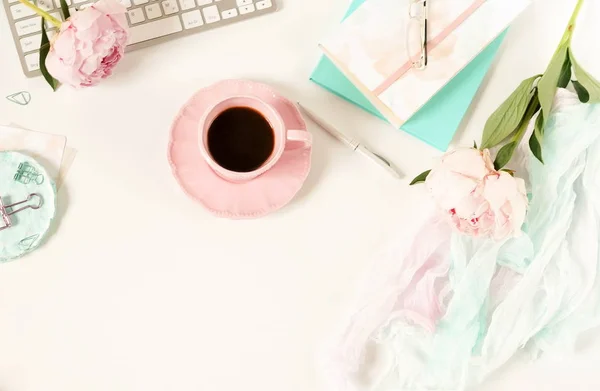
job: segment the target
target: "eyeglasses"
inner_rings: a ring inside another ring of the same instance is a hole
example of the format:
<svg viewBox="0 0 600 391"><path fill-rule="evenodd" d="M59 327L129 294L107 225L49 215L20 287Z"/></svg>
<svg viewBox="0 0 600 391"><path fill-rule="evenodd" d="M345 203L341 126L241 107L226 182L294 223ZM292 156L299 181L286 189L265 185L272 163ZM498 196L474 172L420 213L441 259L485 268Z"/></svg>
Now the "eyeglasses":
<svg viewBox="0 0 600 391"><path fill-rule="evenodd" d="M427 2L431 0L409 0L409 19L407 31L407 43L406 48L413 67L416 69L422 70L426 68L428 61L427 44L428 22L428 9Z"/></svg>

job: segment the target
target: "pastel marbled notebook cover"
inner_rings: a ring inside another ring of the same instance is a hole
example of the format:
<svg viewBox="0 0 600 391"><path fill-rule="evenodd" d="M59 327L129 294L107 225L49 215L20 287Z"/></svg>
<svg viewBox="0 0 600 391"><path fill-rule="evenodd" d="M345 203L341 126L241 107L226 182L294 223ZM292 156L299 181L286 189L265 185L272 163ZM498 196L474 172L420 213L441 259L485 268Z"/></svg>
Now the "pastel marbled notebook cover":
<svg viewBox="0 0 600 391"><path fill-rule="evenodd" d="M414 114L510 25L512 21L530 4L531 0L428 0L429 13L428 24L429 63L425 70L412 69L406 45L409 17L409 0L368 0L350 16L320 45L325 55L338 67L391 123L399 127Z"/></svg>

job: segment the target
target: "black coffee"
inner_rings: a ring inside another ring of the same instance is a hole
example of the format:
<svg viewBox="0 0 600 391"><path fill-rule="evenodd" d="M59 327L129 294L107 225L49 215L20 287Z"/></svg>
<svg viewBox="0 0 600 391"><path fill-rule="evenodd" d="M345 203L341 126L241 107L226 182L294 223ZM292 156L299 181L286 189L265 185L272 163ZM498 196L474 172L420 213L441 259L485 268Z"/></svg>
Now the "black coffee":
<svg viewBox="0 0 600 391"><path fill-rule="evenodd" d="M211 125L208 132L208 149L213 158L220 166L231 171L240 172L249 172L258 169L266 162L273 152L275 140L274 132L268 120L255 110L247 107L235 107L226 110L218 115Z"/></svg>

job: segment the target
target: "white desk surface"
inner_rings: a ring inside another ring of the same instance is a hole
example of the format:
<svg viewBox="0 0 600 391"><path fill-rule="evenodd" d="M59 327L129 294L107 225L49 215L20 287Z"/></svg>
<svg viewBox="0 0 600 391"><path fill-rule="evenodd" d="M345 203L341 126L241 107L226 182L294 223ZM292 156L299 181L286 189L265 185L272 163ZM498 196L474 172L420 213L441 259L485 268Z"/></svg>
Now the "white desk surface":
<svg viewBox="0 0 600 391"><path fill-rule="evenodd" d="M340 20L348 4L347 0L281 0L283 7L274 14L128 54L114 76L96 88L76 92L65 86L54 94L42 79L23 78L4 15L0 16L0 96L26 89L33 95L29 106L19 106L0 98L0 124L15 123L34 130L64 134L79 152L60 197L60 222L53 237L39 251L15 262L0 265L0 391L118 391L211 390L307 391L324 389L314 367L314 353L337 320L339 312L374 252L397 226L410 223L410 216L423 193L389 177L385 172L347 149L310 123L315 138L313 168L304 188L290 205L269 217L251 221L218 220L186 197L173 179L166 157L169 126L178 109L195 90L223 78L248 78L270 83L292 99L299 100L347 132L358 135L397 164L409 178L429 167L440 153L315 86L307 79L319 56L316 43ZM469 144L480 137L486 118L522 79L543 71L563 32L575 0L539 0L517 20L453 143ZM546 360L529 365L511 364L477 391L524 390L599 390L600 337L592 331L575 356L561 362ZM598 46L600 7L595 0L587 0L575 38L576 53L587 69L600 78Z"/></svg>

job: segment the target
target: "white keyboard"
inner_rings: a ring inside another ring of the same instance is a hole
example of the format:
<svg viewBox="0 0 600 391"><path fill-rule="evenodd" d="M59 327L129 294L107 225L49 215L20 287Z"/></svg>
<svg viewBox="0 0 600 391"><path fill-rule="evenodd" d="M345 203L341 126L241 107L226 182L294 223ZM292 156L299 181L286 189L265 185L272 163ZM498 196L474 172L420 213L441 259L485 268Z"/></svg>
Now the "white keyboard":
<svg viewBox="0 0 600 391"><path fill-rule="evenodd" d="M276 0L119 0L128 8L127 16L130 28L130 38L127 50L133 50L153 45L166 40L214 28L275 11L277 7ZM16 0L3 0L24 73L27 77L39 76L39 50L41 39L41 19L32 10ZM63 20L60 8L60 0L34 0L38 6L58 19ZM72 13L93 4L96 0L66 0ZM56 28L47 23L48 38L51 38L56 32Z"/></svg>

